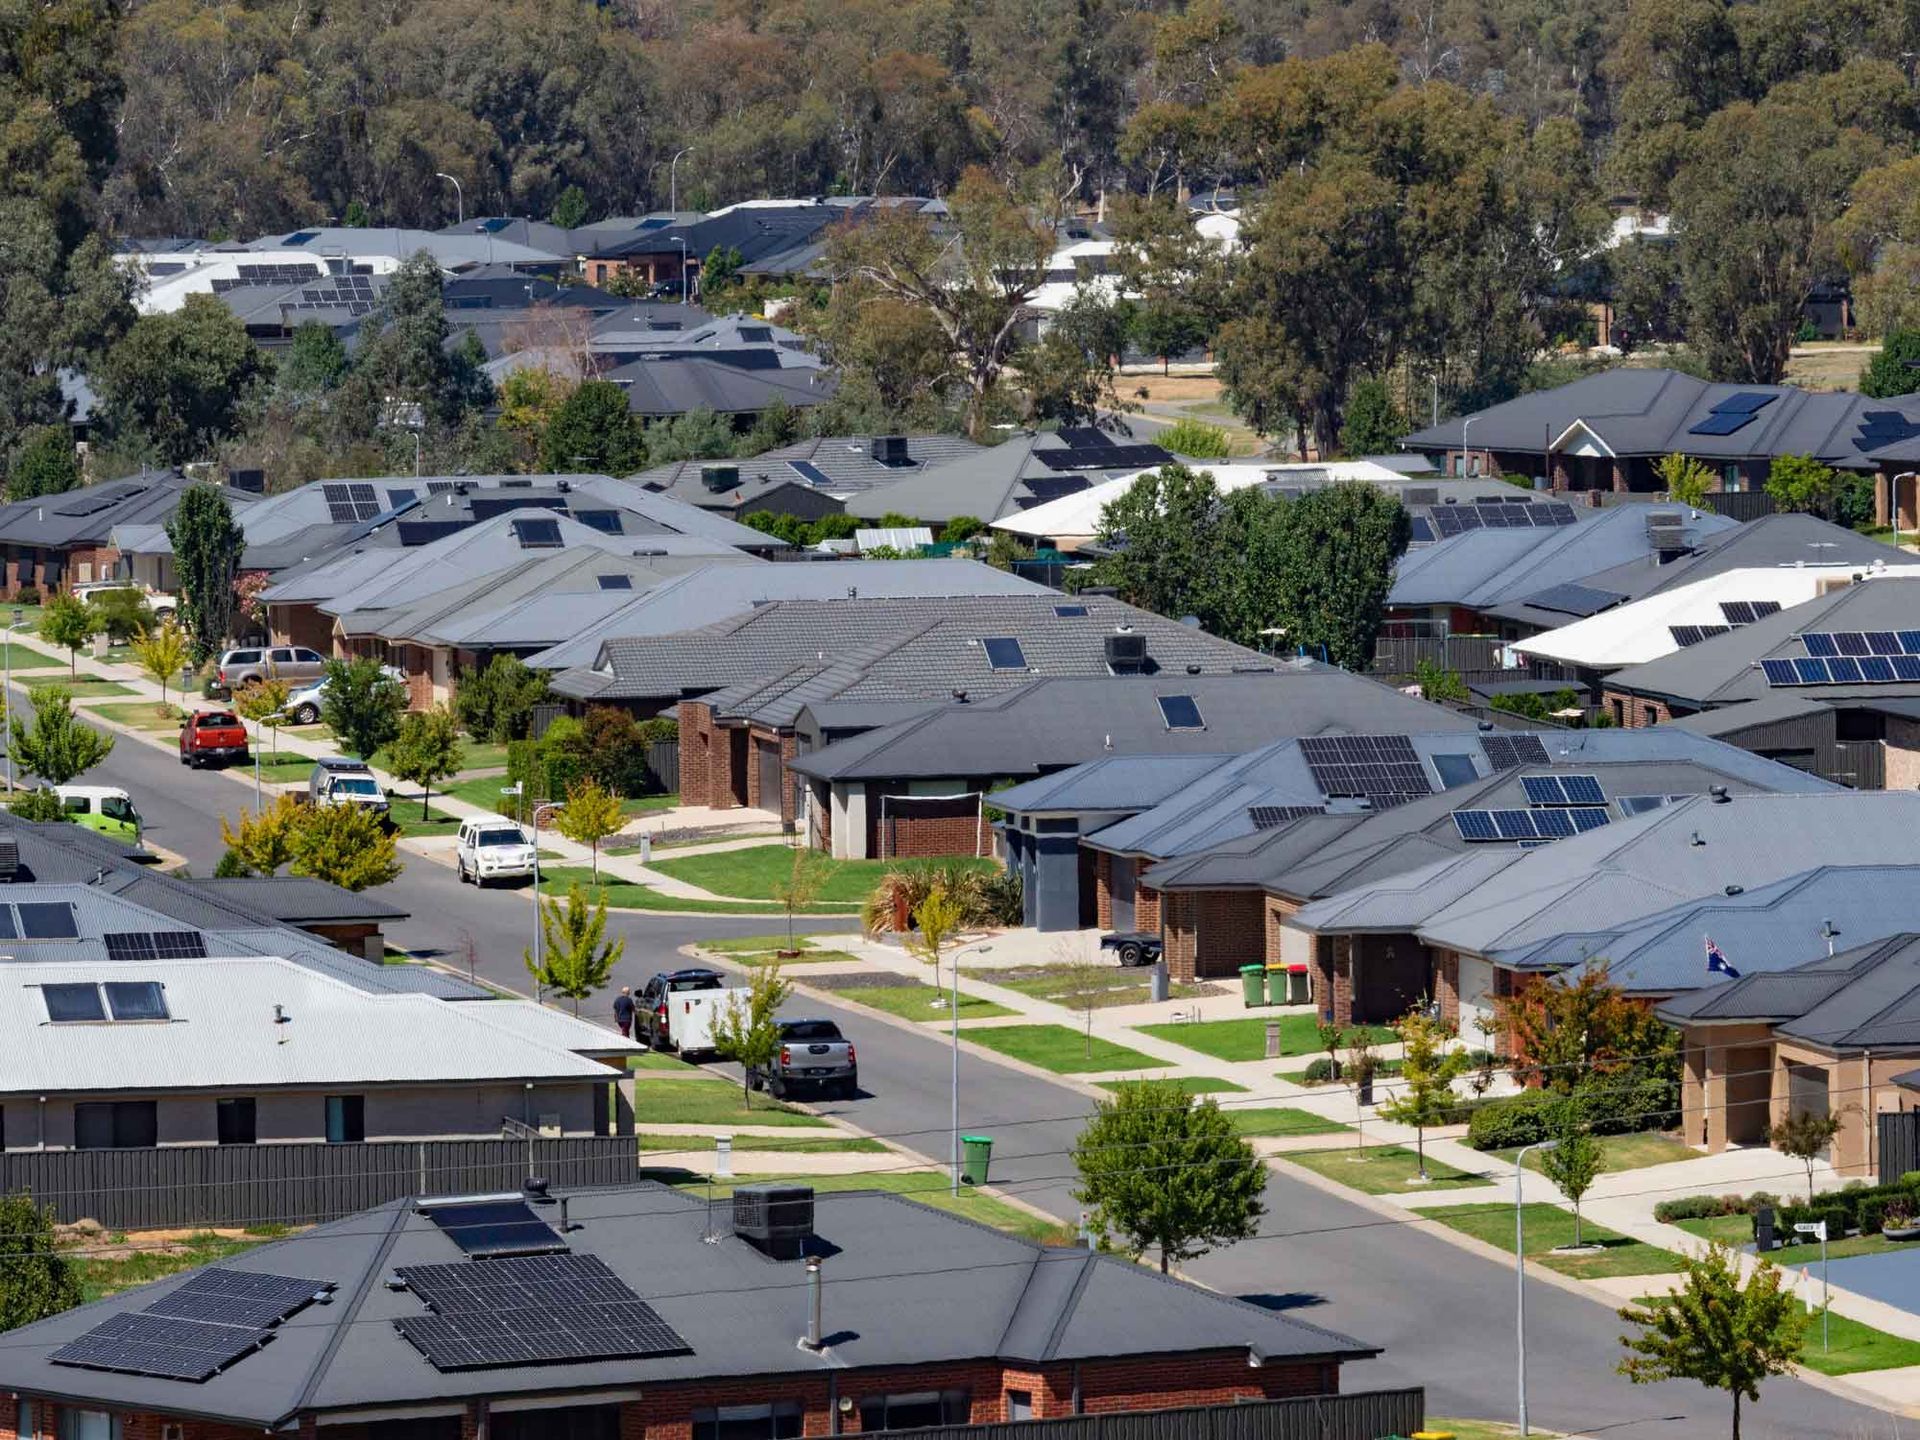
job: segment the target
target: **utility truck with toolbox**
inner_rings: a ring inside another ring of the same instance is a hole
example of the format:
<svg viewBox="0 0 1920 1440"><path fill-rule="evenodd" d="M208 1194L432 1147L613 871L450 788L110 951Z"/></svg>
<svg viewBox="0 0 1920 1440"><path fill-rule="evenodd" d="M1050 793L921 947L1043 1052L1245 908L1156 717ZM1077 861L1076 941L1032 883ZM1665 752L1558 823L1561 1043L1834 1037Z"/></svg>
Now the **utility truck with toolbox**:
<svg viewBox="0 0 1920 1440"><path fill-rule="evenodd" d="M655 1050L677 1052L684 1059L715 1054L714 1030L725 1007L736 1000L743 1006L749 1003L751 992L746 987L727 988L724 975L711 969L689 968L653 975L636 997L637 1036Z"/></svg>

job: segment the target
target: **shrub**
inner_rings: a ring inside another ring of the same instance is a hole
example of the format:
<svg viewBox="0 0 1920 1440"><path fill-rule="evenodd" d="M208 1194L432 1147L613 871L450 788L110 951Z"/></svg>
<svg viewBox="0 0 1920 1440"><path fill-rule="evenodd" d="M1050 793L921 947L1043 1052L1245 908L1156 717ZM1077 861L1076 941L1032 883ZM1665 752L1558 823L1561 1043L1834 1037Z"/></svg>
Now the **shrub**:
<svg viewBox="0 0 1920 1440"><path fill-rule="evenodd" d="M1550 1113L1563 1098L1543 1091L1529 1090L1516 1095L1493 1100L1476 1110L1469 1121L1468 1145L1480 1150L1501 1149L1535 1143L1550 1137Z"/></svg>
<svg viewBox="0 0 1920 1440"><path fill-rule="evenodd" d="M1892 1197L1880 1196L1871 1196L1859 1201L1854 1210L1854 1223L1860 1234L1864 1236L1881 1233L1884 1216Z"/></svg>
<svg viewBox="0 0 1920 1440"><path fill-rule="evenodd" d="M517 657L497 653L485 668L462 678L455 695L454 708L463 725L476 740L502 742L525 738L529 731L534 706L549 699L546 676L525 666Z"/></svg>
<svg viewBox="0 0 1920 1440"><path fill-rule="evenodd" d="M1304 1079L1307 1084L1326 1083L1338 1078L1334 1061L1328 1057L1322 1056L1310 1062L1305 1071Z"/></svg>
<svg viewBox="0 0 1920 1440"><path fill-rule="evenodd" d="M1021 925L1024 921L1024 888L1021 876L1016 873L1001 871L988 876L981 887L981 900L984 913L991 923L1009 927Z"/></svg>
<svg viewBox="0 0 1920 1440"><path fill-rule="evenodd" d="M41 593L35 585L22 585L15 591L14 602L21 605L37 605L41 603L42 597Z"/></svg>
<svg viewBox="0 0 1920 1440"><path fill-rule="evenodd" d="M1692 1219L1700 1219L1751 1213L1757 1202L1773 1203L1772 1197L1761 1192L1752 1198L1737 1195L1705 1196L1683 1196L1658 1202L1653 1210L1655 1219L1664 1222Z"/></svg>

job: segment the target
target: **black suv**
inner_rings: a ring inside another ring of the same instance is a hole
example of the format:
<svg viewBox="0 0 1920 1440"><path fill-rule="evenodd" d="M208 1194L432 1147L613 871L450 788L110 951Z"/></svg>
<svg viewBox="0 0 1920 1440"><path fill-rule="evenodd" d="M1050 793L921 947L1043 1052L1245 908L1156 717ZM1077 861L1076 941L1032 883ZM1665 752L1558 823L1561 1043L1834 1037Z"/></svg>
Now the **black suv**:
<svg viewBox="0 0 1920 1440"><path fill-rule="evenodd" d="M653 1050L662 1051L670 1048L668 1001L671 994L677 992L723 989L726 978L718 971L702 968L687 968L654 975L635 997L635 1039L643 1041Z"/></svg>

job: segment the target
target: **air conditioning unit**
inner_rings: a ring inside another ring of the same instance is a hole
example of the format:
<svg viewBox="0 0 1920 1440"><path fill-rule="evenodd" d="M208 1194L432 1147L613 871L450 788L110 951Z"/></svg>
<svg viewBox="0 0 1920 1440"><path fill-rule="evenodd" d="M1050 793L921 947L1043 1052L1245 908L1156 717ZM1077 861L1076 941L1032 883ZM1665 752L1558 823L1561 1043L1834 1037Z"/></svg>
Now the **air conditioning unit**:
<svg viewBox="0 0 1920 1440"><path fill-rule="evenodd" d="M881 464L891 466L903 466L910 463L907 437L903 435L883 435L872 437L870 449L871 458Z"/></svg>
<svg viewBox="0 0 1920 1440"><path fill-rule="evenodd" d="M784 1184L761 1184L736 1188L733 1198L734 1233L773 1259L786 1260L801 1258L814 1231L814 1192L811 1186Z"/></svg>
<svg viewBox="0 0 1920 1440"><path fill-rule="evenodd" d="M1142 633L1122 632L1104 636L1105 660L1113 673L1134 673L1142 669L1147 658L1146 638Z"/></svg>
<svg viewBox="0 0 1920 1440"><path fill-rule="evenodd" d="M739 467L732 465L703 465L701 469L701 480L705 489L713 493L720 493L737 487L740 482Z"/></svg>

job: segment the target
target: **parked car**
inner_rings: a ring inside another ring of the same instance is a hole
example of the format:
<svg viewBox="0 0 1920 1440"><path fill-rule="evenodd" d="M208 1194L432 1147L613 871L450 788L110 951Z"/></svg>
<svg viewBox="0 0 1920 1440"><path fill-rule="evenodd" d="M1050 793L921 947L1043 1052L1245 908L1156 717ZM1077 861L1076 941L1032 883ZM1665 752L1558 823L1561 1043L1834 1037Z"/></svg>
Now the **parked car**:
<svg viewBox="0 0 1920 1440"><path fill-rule="evenodd" d="M747 1082L754 1089L764 1088L777 1099L797 1089L810 1087L845 1098L853 1098L858 1092L857 1056L854 1045L843 1036L835 1022L826 1019L806 1018L778 1020L781 1044L774 1061L765 1069L749 1068Z"/></svg>
<svg viewBox="0 0 1920 1440"><path fill-rule="evenodd" d="M459 882L483 886L492 880L533 876L537 868L537 852L518 822L496 814L466 818L459 828L456 845L456 866Z"/></svg>
<svg viewBox="0 0 1920 1440"><path fill-rule="evenodd" d="M675 1017L672 999L678 995L710 992L708 999L726 994L725 976L715 970L700 968L687 968L679 970L658 973L648 980L635 997L636 1011L636 1038L655 1050L665 1051L675 1048Z"/></svg>
<svg viewBox="0 0 1920 1440"><path fill-rule="evenodd" d="M163 622L174 617L177 607L177 597L154 589L139 582L127 580L110 580L74 585L71 591L72 595L83 602L89 602L108 592L122 590L134 590L147 604L157 621Z"/></svg>
<svg viewBox="0 0 1920 1440"><path fill-rule="evenodd" d="M179 762L191 768L200 768L209 763L245 763L249 757L247 732L239 718L230 711L198 711L182 720L179 737Z"/></svg>
<svg viewBox="0 0 1920 1440"><path fill-rule="evenodd" d="M288 682L315 680L323 676L328 657L305 647L277 646L236 648L223 653L216 668L215 682L230 693L267 679L276 679Z"/></svg>
<svg viewBox="0 0 1920 1440"><path fill-rule="evenodd" d="M1140 931L1104 933L1099 942L1101 951L1116 950L1120 964L1125 968L1157 963L1163 952L1163 942L1159 933Z"/></svg>
<svg viewBox="0 0 1920 1440"><path fill-rule="evenodd" d="M328 682L324 676L318 680L292 692L282 714L289 724L302 726L317 723L321 716ZM382 666L382 673L405 684L407 678L404 671L392 666Z"/></svg>
<svg viewBox="0 0 1920 1440"><path fill-rule="evenodd" d="M321 757L309 775L309 801L316 806L352 805L369 809L383 816L390 810L388 798L364 761L341 757Z"/></svg>
<svg viewBox="0 0 1920 1440"><path fill-rule="evenodd" d="M108 786L67 784L53 787L69 817L80 825L115 838L135 842L139 837L143 821L125 789Z"/></svg>

